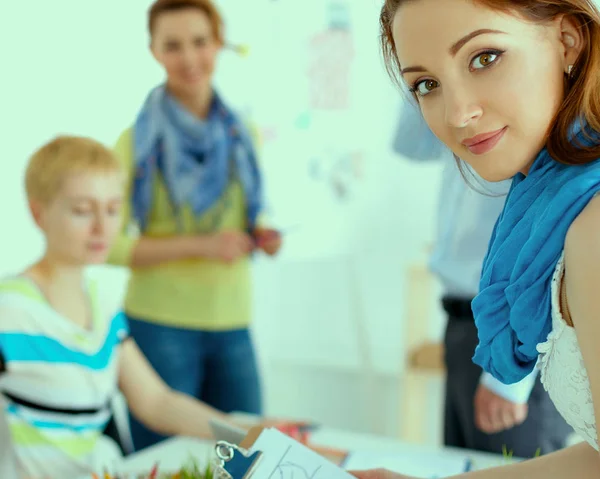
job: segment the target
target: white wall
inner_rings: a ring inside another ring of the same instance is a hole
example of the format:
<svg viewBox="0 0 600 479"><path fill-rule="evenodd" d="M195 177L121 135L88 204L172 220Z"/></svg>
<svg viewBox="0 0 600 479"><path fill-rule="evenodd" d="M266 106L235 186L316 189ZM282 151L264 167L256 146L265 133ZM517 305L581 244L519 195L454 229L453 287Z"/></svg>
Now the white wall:
<svg viewBox="0 0 600 479"><path fill-rule="evenodd" d="M389 148L400 100L384 72L378 50L378 0L351 0L355 56L351 80L350 108L345 115L313 112L313 130L299 133L290 126L306 103L306 81L299 72L305 71L306 36L322 28L324 0L273 2L269 0L221 0L232 42L249 43L252 52L246 60L224 52L217 80L224 95L264 127L277 129L278 138L265 145L263 159L275 221L281 226L300 222L300 228L286 237L287 244L280 259L256 261L256 334L264 366L268 408L270 413L300 415L347 428L396 434L399 401L404 393L399 379L404 360L403 335L405 277L407 265L426 261L426 246L433 236L433 217L441 165L414 165L392 154ZM88 2L77 0L38 1L4 3L0 7L0 42L4 47L0 105L4 128L0 184L0 215L4 220L0 258L0 273L8 274L21 268L41 252L41 240L28 217L22 187L23 170L29 153L57 133L85 134L112 145L120 131L131 123L148 90L161 80L161 73L148 54L145 29L148 0ZM320 151L330 143L342 148L359 148L365 156L364 176L356 188L355 198L346 205L335 203L319 183L300 182L311 146ZM127 275L122 270L106 268L116 305L120 300ZM432 409L439 401L439 389L432 393ZM433 321L432 335L439 335L440 323ZM432 440L436 438L436 423L430 426Z"/></svg>

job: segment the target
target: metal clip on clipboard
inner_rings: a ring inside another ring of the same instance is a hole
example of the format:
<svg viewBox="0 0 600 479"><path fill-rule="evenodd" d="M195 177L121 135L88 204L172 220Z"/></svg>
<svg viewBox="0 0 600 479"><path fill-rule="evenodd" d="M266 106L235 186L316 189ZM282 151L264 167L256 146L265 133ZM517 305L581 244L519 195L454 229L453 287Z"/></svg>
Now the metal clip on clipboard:
<svg viewBox="0 0 600 479"><path fill-rule="evenodd" d="M218 441L215 447L215 450L218 460L216 471L218 479L248 479L251 475L259 461L261 457L262 453L258 451L251 454L245 449L239 446L223 441Z"/></svg>
<svg viewBox="0 0 600 479"><path fill-rule="evenodd" d="M218 441L214 449L218 460L215 466L215 479L270 479L274 478L285 479L357 479L338 465L339 461L334 462L330 459L276 429L257 426L250 430L239 446L226 441Z"/></svg>

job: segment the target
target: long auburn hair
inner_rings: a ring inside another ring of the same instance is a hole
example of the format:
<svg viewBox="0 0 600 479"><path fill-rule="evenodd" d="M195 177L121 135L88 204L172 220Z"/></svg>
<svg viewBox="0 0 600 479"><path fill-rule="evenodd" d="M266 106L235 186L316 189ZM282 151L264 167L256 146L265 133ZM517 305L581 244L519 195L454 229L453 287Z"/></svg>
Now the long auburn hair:
<svg viewBox="0 0 600 479"><path fill-rule="evenodd" d="M598 141L600 129L600 13L593 0L529 0L525 2L517 0L474 0L478 3L501 12L517 14L534 23L542 23L549 22L561 15L572 18L580 27L584 45L580 55L575 63L568 83L565 97L552 122L547 136L546 147L550 156L561 163L573 165L584 164L600 158L600 145ZM408 1L419 0L385 0L380 16L381 47L387 71L390 76L397 84L401 83L399 62L393 36L392 25L395 14L401 5ZM595 146L585 147L569 139L569 132L574 122L580 119L586 120L588 137L593 137Z"/></svg>

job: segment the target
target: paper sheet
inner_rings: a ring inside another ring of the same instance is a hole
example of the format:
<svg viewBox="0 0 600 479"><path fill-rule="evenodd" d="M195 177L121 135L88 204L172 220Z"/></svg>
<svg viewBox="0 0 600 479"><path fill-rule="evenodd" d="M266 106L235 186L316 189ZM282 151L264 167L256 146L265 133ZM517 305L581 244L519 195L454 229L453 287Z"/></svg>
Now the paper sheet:
<svg viewBox="0 0 600 479"><path fill-rule="evenodd" d="M350 454L344 464L344 468L348 470L361 470L379 468L383 468L406 475L429 479L445 477L463 473L467 465L468 458L465 456L450 456L442 454L441 455L400 451L391 453L380 453L376 451L358 451Z"/></svg>
<svg viewBox="0 0 600 479"><path fill-rule="evenodd" d="M355 479L354 477L328 460L275 429L264 429L249 452L262 451L263 454L252 475L252 479Z"/></svg>

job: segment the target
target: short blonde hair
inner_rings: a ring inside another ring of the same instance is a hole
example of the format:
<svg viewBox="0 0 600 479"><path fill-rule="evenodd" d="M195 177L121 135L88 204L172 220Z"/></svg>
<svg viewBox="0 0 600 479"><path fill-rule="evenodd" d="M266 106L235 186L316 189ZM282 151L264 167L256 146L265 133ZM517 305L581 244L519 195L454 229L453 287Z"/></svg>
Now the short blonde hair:
<svg viewBox="0 0 600 479"><path fill-rule="evenodd" d="M220 44L224 45L224 26L222 17L212 0L156 0L151 6L148 13L148 28L151 38L154 32L154 28L158 17L165 13L187 9L195 9L203 12L207 15L213 30L214 39Z"/></svg>
<svg viewBox="0 0 600 479"><path fill-rule="evenodd" d="M62 181L67 174L85 172L96 172L101 173L121 171L121 165L111 150L95 140L89 138L74 136L58 136L38 149L30 158L25 175L25 185L27 197L47 204L52 201L62 186Z"/></svg>

